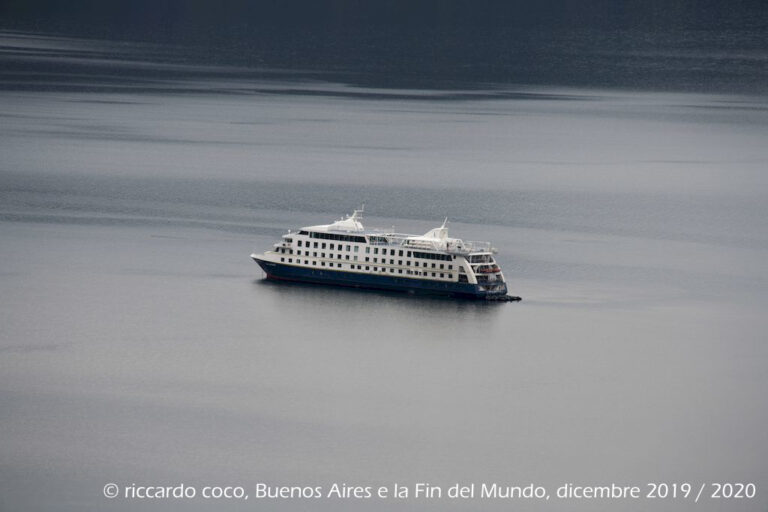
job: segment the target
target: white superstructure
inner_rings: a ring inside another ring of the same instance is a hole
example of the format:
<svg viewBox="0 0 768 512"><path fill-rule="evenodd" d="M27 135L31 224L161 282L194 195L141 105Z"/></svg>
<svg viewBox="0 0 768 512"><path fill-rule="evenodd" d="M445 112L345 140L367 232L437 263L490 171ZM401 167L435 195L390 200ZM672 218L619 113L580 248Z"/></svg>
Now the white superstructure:
<svg viewBox="0 0 768 512"><path fill-rule="evenodd" d="M297 232L289 232L270 250L262 254L252 254L252 258L261 264L270 277L299 280L310 280L313 275L325 281L340 280L339 284L349 284L363 286L425 290L452 293L470 293L475 294L506 293L505 278L494 257L496 250L488 242L469 242L449 237L446 222L422 235L415 235L378 231L366 231L361 223L363 210L359 209L351 215L329 224L304 227ZM369 280L368 277L393 277L395 281ZM307 270L314 271L334 271L322 273L305 274ZM280 265L279 269L269 264ZM360 283L355 282L356 275ZM469 288L462 285L474 285Z"/></svg>

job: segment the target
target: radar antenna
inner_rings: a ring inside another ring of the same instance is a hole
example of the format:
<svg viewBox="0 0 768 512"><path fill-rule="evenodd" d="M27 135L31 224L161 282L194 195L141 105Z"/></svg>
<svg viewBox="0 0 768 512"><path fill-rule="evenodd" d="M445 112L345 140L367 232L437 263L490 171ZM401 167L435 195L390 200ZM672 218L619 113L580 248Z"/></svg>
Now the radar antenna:
<svg viewBox="0 0 768 512"><path fill-rule="evenodd" d="M353 210L353 213L349 218L353 220L360 220L362 217L363 212L364 214L364 204L363 202L360 209L357 209Z"/></svg>

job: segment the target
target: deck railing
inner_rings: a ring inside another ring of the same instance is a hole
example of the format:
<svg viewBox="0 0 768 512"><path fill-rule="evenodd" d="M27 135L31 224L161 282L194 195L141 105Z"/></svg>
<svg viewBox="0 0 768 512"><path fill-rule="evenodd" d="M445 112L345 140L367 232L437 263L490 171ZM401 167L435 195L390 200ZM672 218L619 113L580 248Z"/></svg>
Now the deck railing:
<svg viewBox="0 0 768 512"><path fill-rule="evenodd" d="M369 236L370 245L379 246L388 246L405 247L413 249L432 250L454 254L459 254L464 255L475 252L496 252L490 242L474 241L469 241L465 242L459 239L452 239L443 247L442 241L438 240L434 242L426 240L411 239L414 235L395 233L383 233Z"/></svg>

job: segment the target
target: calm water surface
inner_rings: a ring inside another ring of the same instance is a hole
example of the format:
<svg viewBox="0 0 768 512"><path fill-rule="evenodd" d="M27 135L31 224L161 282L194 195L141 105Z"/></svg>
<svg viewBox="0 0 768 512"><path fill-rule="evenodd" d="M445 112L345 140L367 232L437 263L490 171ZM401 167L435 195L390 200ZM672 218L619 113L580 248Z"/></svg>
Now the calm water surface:
<svg viewBox="0 0 768 512"><path fill-rule="evenodd" d="M104 483L275 484L293 485L489 482L544 485L667 482L754 481L759 487L758 499L729 503L729 510L764 510L768 504L767 328L768 286L768 102L762 97L549 89L489 89L456 96L437 91L382 91L326 82L249 82L250 92L232 92L238 82L197 84L210 92L151 91L4 90L0 98L0 509L13 510L211 509L202 501L154 504L104 499ZM494 241L512 293L525 299L518 304L488 304L265 282L248 254L266 249L287 229L331 221L365 202L367 225L421 234L449 217L452 236ZM385 501L349 502L269 502L269 508L289 510L391 509ZM478 502L409 502L399 508L477 509ZM722 502L679 503L668 510L722 510ZM548 502L552 510L594 510L591 502ZM611 502L611 510L647 510L647 502ZM266 505L252 500L216 507L252 511ZM482 504L484 509L508 509L504 501ZM540 509L541 504L521 502L518 510Z"/></svg>

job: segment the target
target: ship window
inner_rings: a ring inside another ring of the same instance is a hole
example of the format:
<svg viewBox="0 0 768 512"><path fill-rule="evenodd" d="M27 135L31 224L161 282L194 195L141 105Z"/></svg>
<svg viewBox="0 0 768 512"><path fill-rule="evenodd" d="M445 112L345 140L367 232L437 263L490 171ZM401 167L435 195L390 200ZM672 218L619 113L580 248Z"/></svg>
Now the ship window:
<svg viewBox="0 0 768 512"><path fill-rule="evenodd" d="M439 265L440 269L444 269L444 264L441 264Z"/></svg>
<svg viewBox="0 0 768 512"><path fill-rule="evenodd" d="M377 272L377 268L375 265L373 268L374 273L376 270Z"/></svg>
<svg viewBox="0 0 768 512"><path fill-rule="evenodd" d="M314 266L317 266L317 261L314 261L312 262Z"/></svg>
<svg viewBox="0 0 768 512"><path fill-rule="evenodd" d="M325 261L321 262L321 266L325 266L325 262L323 262Z"/></svg>
<svg viewBox="0 0 768 512"><path fill-rule="evenodd" d="M326 249L326 243L322 243L321 246L322 249Z"/></svg>
<svg viewBox="0 0 768 512"><path fill-rule="evenodd" d="M349 245L346 246L346 250L347 252L351 251L351 246Z"/></svg>
<svg viewBox="0 0 768 512"><path fill-rule="evenodd" d="M374 254L378 254L378 248L374 248Z"/></svg>
<svg viewBox="0 0 768 512"><path fill-rule="evenodd" d="M434 272L432 272L432 277L436 277L436 273Z"/></svg>
<svg viewBox="0 0 768 512"><path fill-rule="evenodd" d="M281 257L281 262L284 262L285 260L285 258Z"/></svg>
<svg viewBox="0 0 768 512"><path fill-rule="evenodd" d="M357 269L361 269L361 265L357 265Z"/></svg>
<svg viewBox="0 0 768 512"><path fill-rule="evenodd" d="M317 257L317 252L313 252L313 257Z"/></svg>
<svg viewBox="0 0 768 512"><path fill-rule="evenodd" d="M358 256L354 256L354 261L357 261L358 260Z"/></svg>
<svg viewBox="0 0 768 512"><path fill-rule="evenodd" d="M444 274L442 272L440 275L441 278L444 278Z"/></svg>
<svg viewBox="0 0 768 512"><path fill-rule="evenodd" d="M346 260L349 260L350 258L350 256L348 255L346 255Z"/></svg>
<svg viewBox="0 0 768 512"><path fill-rule="evenodd" d="M395 269L394 268L390 268L390 273L394 273Z"/></svg>
<svg viewBox="0 0 768 512"><path fill-rule="evenodd" d="M366 263L367 262L369 261L369 257L366 256L365 259Z"/></svg>
<svg viewBox="0 0 768 512"><path fill-rule="evenodd" d="M301 235L307 235L307 231L303 230L302 230L298 233Z"/></svg>
<svg viewBox="0 0 768 512"><path fill-rule="evenodd" d="M354 252L356 253L359 252L359 246L355 246L354 248Z"/></svg>
<svg viewBox="0 0 768 512"><path fill-rule="evenodd" d="M334 250L334 244L329 244L329 248L330 250Z"/></svg>
<svg viewBox="0 0 768 512"><path fill-rule="evenodd" d="M448 267L449 270L453 268L453 265L449 264Z"/></svg>
<svg viewBox="0 0 768 512"><path fill-rule="evenodd" d="M366 265L365 270L370 270L370 268L371 267L367 266Z"/></svg>
<svg viewBox="0 0 768 512"><path fill-rule="evenodd" d="M321 253L321 257L324 258L325 258L325 253Z"/></svg>
<svg viewBox="0 0 768 512"><path fill-rule="evenodd" d="M398 265L402 265L402 260L398 260Z"/></svg>
<svg viewBox="0 0 768 512"><path fill-rule="evenodd" d="M403 273L402 269L398 269L398 273L401 274Z"/></svg>
<svg viewBox="0 0 768 512"><path fill-rule="evenodd" d="M409 266L410 266L411 262L409 259L407 262L406 260L406 265Z"/></svg>
<svg viewBox="0 0 768 512"><path fill-rule="evenodd" d="M394 260L392 259L390 259L390 264L394 264Z"/></svg>
<svg viewBox="0 0 768 512"><path fill-rule="evenodd" d="M314 242L313 245L314 248L317 248L318 246L318 242Z"/></svg>
<svg viewBox="0 0 768 512"><path fill-rule="evenodd" d="M378 258L374 258L373 260L375 264L376 263L378 262Z"/></svg>
<svg viewBox="0 0 768 512"><path fill-rule="evenodd" d="M302 246L302 242L300 239L298 242L298 246L300 247Z"/></svg>
<svg viewBox="0 0 768 512"><path fill-rule="evenodd" d="M337 265L338 268L340 268L343 266L341 265L343 264L339 263Z"/></svg>
<svg viewBox="0 0 768 512"><path fill-rule="evenodd" d="M368 254L370 253L370 247L365 247L365 251L367 255Z"/></svg>
<svg viewBox="0 0 768 512"><path fill-rule="evenodd" d="M399 256L402 257L403 255L403 250L399 250Z"/></svg>
<svg viewBox="0 0 768 512"><path fill-rule="evenodd" d="M412 256L412 252L411 251L407 251L407 257L411 257Z"/></svg>
<svg viewBox="0 0 768 512"><path fill-rule="evenodd" d="M431 266L432 268L436 268L436 264L434 263L432 263Z"/></svg>

